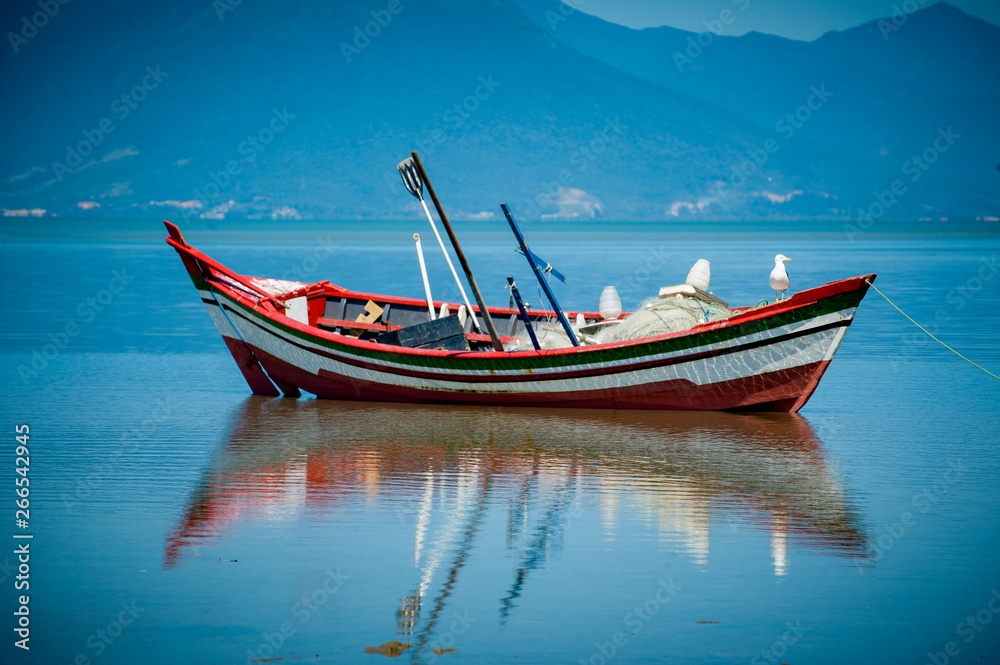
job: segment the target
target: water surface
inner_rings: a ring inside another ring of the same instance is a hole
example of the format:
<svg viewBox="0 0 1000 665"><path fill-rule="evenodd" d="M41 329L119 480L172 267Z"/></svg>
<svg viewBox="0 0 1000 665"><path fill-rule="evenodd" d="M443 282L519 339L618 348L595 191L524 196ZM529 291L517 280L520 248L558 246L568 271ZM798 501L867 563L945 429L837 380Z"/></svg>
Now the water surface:
<svg viewBox="0 0 1000 665"><path fill-rule="evenodd" d="M14 469L14 424L31 425L31 652L14 649L15 575L0 569L7 627L3 662L232 663L281 658L283 662L380 662L389 656L364 650L398 641L409 662L923 663L952 646L951 663L996 662L1000 647L998 556L1000 383L930 341L871 291L820 387L801 415L626 412L388 405L252 397L156 221L37 220L34 226L3 221L0 258L8 296L0 349L7 469ZM712 261L712 290L735 306L773 297L766 280L776 252L789 256L793 292L856 273L879 272L877 286L935 334L999 374L1000 283L997 274L1000 234L986 225L935 227L885 223L857 236L836 225L753 230L741 225L525 224L531 248L570 277L554 288L567 309L595 309L602 287L616 283L628 309L664 285L680 283L698 257ZM198 223L181 226L190 242L241 273L335 282L354 289L423 296L411 234L433 235L419 223ZM536 289L502 222L456 225L488 303L506 304L505 275L515 276L529 301ZM425 241L435 298L457 298L444 262ZM14 474L8 471L8 542L2 564L15 563Z"/></svg>

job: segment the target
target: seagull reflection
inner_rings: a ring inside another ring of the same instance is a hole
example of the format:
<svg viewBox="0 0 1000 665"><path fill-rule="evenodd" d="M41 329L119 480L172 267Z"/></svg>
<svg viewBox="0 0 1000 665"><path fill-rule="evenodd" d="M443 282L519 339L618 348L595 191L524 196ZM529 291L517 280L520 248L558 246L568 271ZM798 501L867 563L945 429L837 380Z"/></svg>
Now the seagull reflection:
<svg viewBox="0 0 1000 665"><path fill-rule="evenodd" d="M409 587L401 589L395 622L398 634L414 636L414 661L433 646L447 606L489 517L502 509L506 547L513 562L505 588L496 598L504 622L527 592L528 583L562 551L573 523L592 514L604 542L635 538L622 530L645 524L659 550L684 554L696 567L708 564L713 521L715 538L734 537L738 526L768 534L774 575L789 575L789 546L842 557L866 557L866 535L850 499L826 461L821 441L803 417L793 414L502 409L252 398L242 403L231 416L232 429L212 463L204 469L183 516L165 540L164 564L171 567L243 524L264 519L296 519L306 513L336 522L339 511L368 501L391 507L413 506L407 539L412 538L414 575Z"/></svg>

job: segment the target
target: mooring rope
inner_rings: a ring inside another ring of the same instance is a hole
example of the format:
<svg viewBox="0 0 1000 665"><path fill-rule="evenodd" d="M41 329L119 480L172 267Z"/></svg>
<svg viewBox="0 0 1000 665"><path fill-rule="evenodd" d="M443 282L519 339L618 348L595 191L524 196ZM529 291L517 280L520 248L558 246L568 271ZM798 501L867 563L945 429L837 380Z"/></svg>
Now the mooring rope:
<svg viewBox="0 0 1000 665"><path fill-rule="evenodd" d="M881 296L894 308L901 314L934 340L959 357L996 379L1000 380L1000 376L996 375L963 355L944 342L939 339L927 330L916 321L904 312L883 293L868 280L864 281Z"/></svg>

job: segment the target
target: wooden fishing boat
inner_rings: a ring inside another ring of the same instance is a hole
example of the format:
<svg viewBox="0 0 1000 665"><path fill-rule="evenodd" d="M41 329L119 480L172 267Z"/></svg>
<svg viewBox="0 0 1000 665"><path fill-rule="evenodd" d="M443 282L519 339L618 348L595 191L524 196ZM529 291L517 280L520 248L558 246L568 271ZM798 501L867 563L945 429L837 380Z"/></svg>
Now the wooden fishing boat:
<svg viewBox="0 0 1000 665"><path fill-rule="evenodd" d="M304 391L326 398L367 401L635 409L798 411L810 398L840 345L875 274L840 280L793 294L791 298L761 307L732 309L728 318L706 322L685 331L620 342L537 350L497 351L489 336L473 333L471 316L459 327L458 316L447 317L447 325L425 326L431 322L426 300L358 292L324 281L312 284L240 275L188 244L176 225L165 222L169 235L166 242L175 249L253 393L297 397ZM487 307L505 346L527 330L517 308ZM558 312L534 310L528 315L531 323L540 326ZM597 312L582 312L585 323L595 323L604 318ZM461 303L448 303L450 311L458 311ZM470 308L482 319L482 309Z"/></svg>

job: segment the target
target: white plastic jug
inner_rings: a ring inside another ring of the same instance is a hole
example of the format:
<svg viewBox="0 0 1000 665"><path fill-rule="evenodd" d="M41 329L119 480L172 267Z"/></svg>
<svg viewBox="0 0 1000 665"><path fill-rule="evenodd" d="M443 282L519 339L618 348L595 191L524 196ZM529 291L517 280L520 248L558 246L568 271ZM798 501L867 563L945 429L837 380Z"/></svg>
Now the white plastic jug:
<svg viewBox="0 0 1000 665"><path fill-rule="evenodd" d="M689 272L685 283L703 291L708 291L711 276L710 271L710 264L708 260L702 259L698 259Z"/></svg>
<svg viewBox="0 0 1000 665"><path fill-rule="evenodd" d="M618 292L614 286L607 286L602 291L599 302L599 311L603 319L614 319L619 317L622 312L622 304Z"/></svg>

